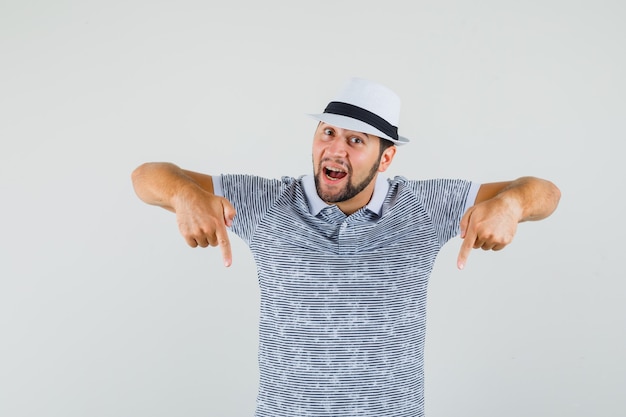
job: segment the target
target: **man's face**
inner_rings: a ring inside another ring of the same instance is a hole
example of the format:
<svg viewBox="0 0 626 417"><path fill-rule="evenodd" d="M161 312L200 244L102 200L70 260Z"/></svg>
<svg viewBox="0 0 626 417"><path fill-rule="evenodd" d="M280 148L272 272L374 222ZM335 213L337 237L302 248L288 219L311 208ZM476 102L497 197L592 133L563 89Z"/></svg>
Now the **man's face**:
<svg viewBox="0 0 626 417"><path fill-rule="evenodd" d="M321 122L315 133L313 143L313 160L315 181L318 194L322 200L328 203L346 203L337 205L345 212L344 207L349 211L353 212L367 204L373 191L374 179L378 172L385 171L395 153L395 147L391 147L385 150L381 157L380 150L380 139L372 135L343 129Z"/></svg>

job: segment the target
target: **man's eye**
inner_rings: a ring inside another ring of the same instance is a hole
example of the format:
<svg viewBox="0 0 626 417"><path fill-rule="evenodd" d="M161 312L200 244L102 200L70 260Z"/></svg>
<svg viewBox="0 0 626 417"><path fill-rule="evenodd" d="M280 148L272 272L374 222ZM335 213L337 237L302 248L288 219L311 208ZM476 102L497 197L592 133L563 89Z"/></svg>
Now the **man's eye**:
<svg viewBox="0 0 626 417"><path fill-rule="evenodd" d="M324 129L324 134L326 135L330 135L332 134L332 130L328 128L326 129Z"/></svg>
<svg viewBox="0 0 626 417"><path fill-rule="evenodd" d="M363 140L361 138L357 137L353 137L350 139L352 143L356 143L358 144L363 143Z"/></svg>

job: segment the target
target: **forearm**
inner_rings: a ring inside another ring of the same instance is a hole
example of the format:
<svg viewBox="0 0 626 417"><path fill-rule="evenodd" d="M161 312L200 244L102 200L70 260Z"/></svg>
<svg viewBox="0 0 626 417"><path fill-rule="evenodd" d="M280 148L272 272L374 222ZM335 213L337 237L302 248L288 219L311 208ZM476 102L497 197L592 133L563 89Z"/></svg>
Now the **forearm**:
<svg viewBox="0 0 626 417"><path fill-rule="evenodd" d="M545 218L552 214L558 205L561 194L559 188L550 181L534 177L522 177L513 181L500 191L495 198L503 199L515 209L518 214L520 222L540 220Z"/></svg>
<svg viewBox="0 0 626 417"><path fill-rule="evenodd" d="M175 164L163 162L152 162L142 164L134 170L131 177L133 186L136 194L142 201L148 204L159 206L171 211L175 211L176 204L176 200L182 190L189 187L200 187L198 183Z"/></svg>

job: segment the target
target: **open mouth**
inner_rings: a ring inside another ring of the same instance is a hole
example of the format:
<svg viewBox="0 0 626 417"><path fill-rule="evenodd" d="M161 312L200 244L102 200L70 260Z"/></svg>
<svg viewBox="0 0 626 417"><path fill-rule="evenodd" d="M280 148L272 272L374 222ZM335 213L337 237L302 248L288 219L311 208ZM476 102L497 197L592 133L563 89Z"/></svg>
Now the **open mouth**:
<svg viewBox="0 0 626 417"><path fill-rule="evenodd" d="M324 167L324 172L327 178L333 181L335 181L339 180L343 178L347 175L347 172L338 168L332 167Z"/></svg>

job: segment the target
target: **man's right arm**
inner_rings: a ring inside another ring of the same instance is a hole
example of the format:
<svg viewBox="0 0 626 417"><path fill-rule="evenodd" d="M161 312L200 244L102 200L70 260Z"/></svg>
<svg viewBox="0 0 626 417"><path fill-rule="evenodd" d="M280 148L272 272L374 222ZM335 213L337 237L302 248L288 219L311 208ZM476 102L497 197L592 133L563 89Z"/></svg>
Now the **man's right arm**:
<svg viewBox="0 0 626 417"><path fill-rule="evenodd" d="M236 211L229 201L214 194L212 176L182 169L174 164L163 162L151 162L142 164L134 170L131 177L134 189L138 197L147 204L159 206L175 213L180 233L191 247L220 246L225 266L230 266L232 262L231 249L226 227L231 226Z"/></svg>

